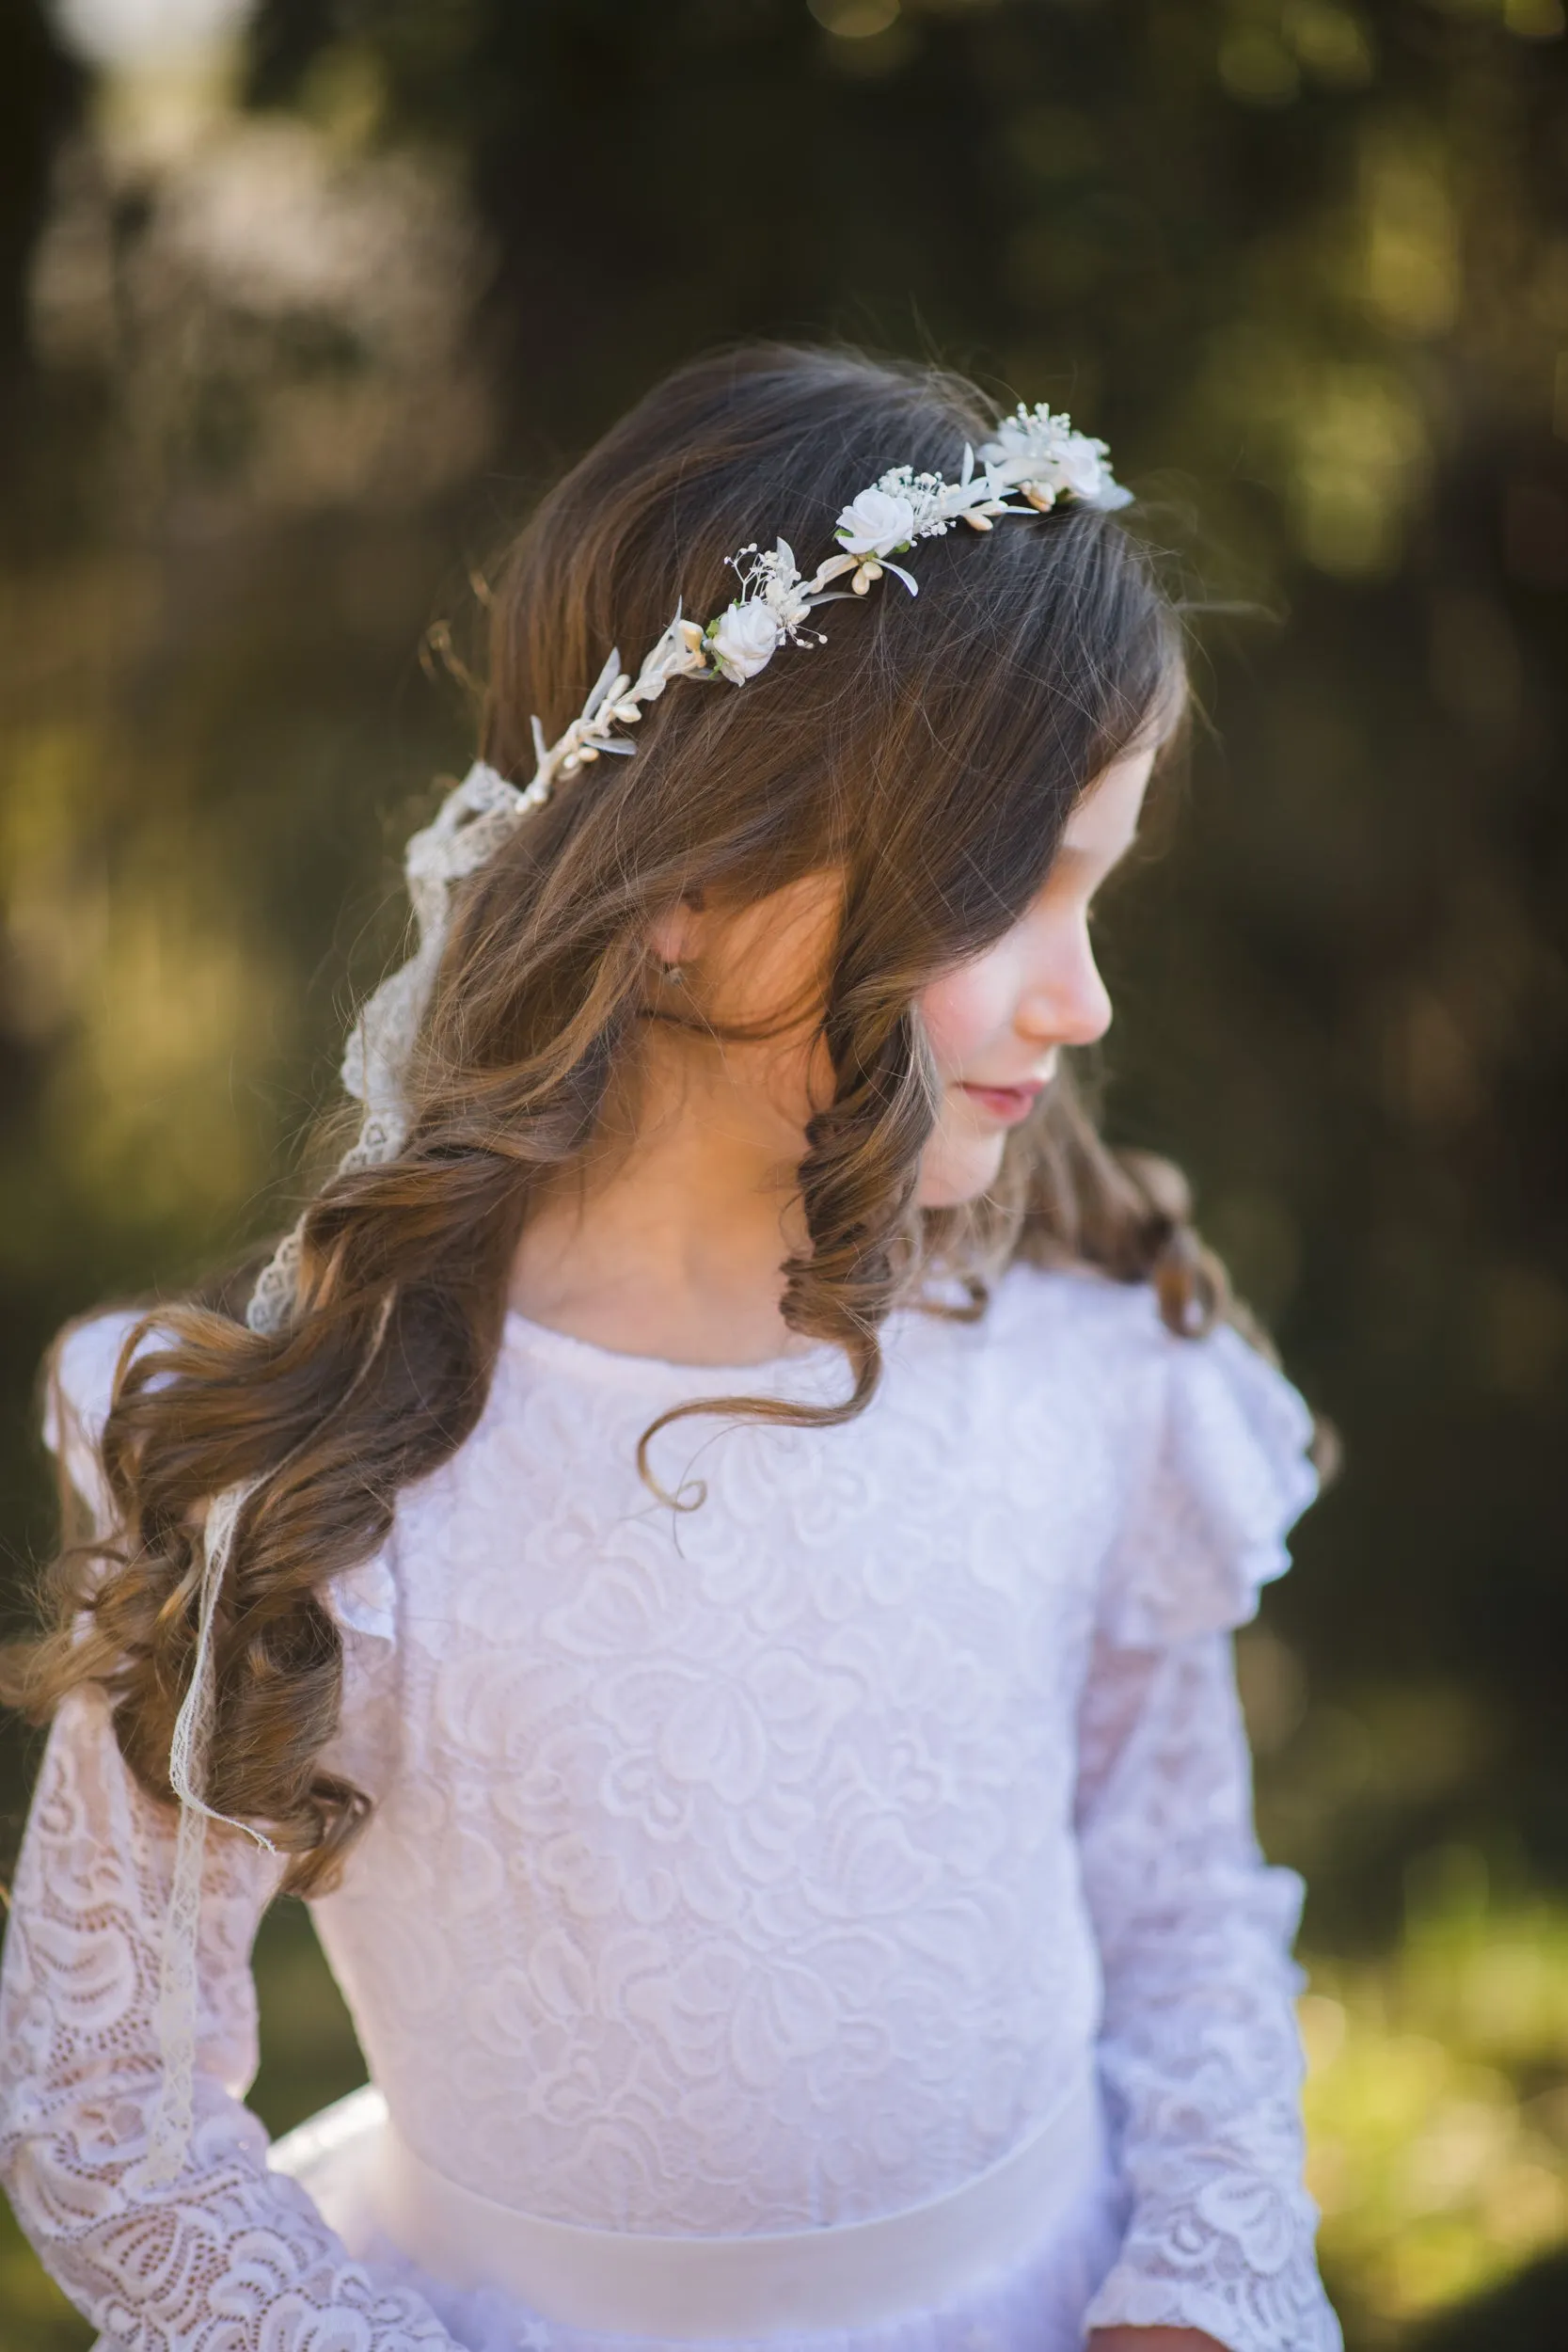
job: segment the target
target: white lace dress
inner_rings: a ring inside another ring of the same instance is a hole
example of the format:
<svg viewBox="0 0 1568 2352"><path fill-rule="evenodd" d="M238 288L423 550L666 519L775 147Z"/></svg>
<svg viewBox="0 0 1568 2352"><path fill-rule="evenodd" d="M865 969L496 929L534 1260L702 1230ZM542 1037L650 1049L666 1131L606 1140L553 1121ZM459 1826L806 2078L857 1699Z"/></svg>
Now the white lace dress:
<svg viewBox="0 0 1568 2352"><path fill-rule="evenodd" d="M1190 2326L1239 2352L1331 2352L1340 2339L1314 2267L1314 2209L1302 2188L1292 1938L1301 1886L1257 1852L1228 1635L1286 1562L1282 1534L1313 1491L1297 1394L1227 1329L1192 1343L1166 1334L1146 1288L1016 1269L977 1326L895 1316L884 1390L863 1418L832 1431L686 1422L655 1441L665 1484L702 1479L706 1499L677 1519L638 1482L635 1440L665 1405L729 1390L822 1396L842 1390L843 1362L825 1349L737 1375L619 1356L511 1318L483 1418L450 1463L403 1494L387 1550L335 1588L347 1652L341 1759L378 1801L341 1887L313 1912L390 2122L432 2179L538 2221L667 2241L831 2231L940 2200L1026 2142L1087 2065L1099 2079L1109 2153L1057 2185L1029 2253L947 2303L801 2337L820 2352L1069 2352L1095 2324ZM212 1839L203 1915L198 2126L182 2177L154 2190L136 2172L159 2078L154 1998L173 1824L128 1782L98 1699L76 1695L53 1728L13 1893L0 2018L0 2169L22 2224L50 2269L118 2352L594 2352L608 2337L546 2317L516 2287L433 2270L357 2195L353 2138L306 2167L312 2192L269 2166L266 2135L240 2102L257 2062L249 1946L279 1866L232 1834ZM103 1507L92 1449L124 1320L102 1319L68 1343L60 1443L76 1483Z"/></svg>

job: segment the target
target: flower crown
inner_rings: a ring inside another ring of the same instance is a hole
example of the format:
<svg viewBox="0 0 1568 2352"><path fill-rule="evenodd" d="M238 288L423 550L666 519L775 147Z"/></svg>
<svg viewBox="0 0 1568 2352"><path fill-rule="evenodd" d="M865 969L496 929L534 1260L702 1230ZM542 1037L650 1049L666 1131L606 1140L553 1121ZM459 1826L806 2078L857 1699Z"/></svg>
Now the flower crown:
<svg viewBox="0 0 1568 2352"><path fill-rule="evenodd" d="M966 445L958 481L900 466L886 472L842 509L835 529L836 548L809 579L802 576L789 544L782 538L767 550L752 542L727 560L739 583L739 596L705 627L677 612L635 677L621 669L619 649L612 651L581 712L554 744L546 744L538 718L532 722L536 769L520 800L530 809L549 798L557 780L605 755L629 755L636 747L611 730L635 724L673 676L701 675L743 684L766 667L782 644L821 642L807 616L821 604L865 593L889 572L914 596L917 580L895 557L911 553L920 540L944 535L958 521L988 532L997 516L1048 512L1065 497L1111 510L1129 503L1132 494L1113 480L1106 443L1072 430L1069 416L1021 405L977 453ZM847 590L832 585L848 577Z"/></svg>
<svg viewBox="0 0 1568 2352"><path fill-rule="evenodd" d="M613 650L579 714L553 744L533 719L534 775L519 788L481 760L405 850L405 875L419 932L414 956L379 986L359 1012L341 1067L344 1086L364 1106L358 1136L340 1163L340 1173L393 1160L409 1133L406 1078L447 936L451 888L497 855L520 820L550 798L558 782L605 755L629 755L636 746L616 730L633 726L675 676L699 676L742 686L766 667L782 645L822 642L809 617L821 604L864 595L889 572L913 596L918 582L898 558L959 523L983 533L1001 516L1047 513L1064 499L1115 510L1132 499L1109 473L1107 445L1072 430L1069 416L1022 405L975 453L967 447L958 481L901 465L886 472L840 512L835 550L806 579L785 540L765 550L753 542L729 560L740 593L705 627L677 613L634 676L623 670ZM198 1999L196 1959L206 1822L224 1820L203 1798L215 1698L213 1658L216 1610L236 1525L261 1479L250 1479L212 1498L205 1524L195 1657L171 1743L169 1779L181 1810L161 1967L158 2020L165 2077L142 2171L149 2184L170 2182L182 2168L192 2130ZM295 1310L302 1229L296 1224L261 1274L246 1309L247 1325L260 1334L283 1331ZM267 1847L271 1842L249 1823L230 1822ZM362 1372L385 1331L385 1311Z"/></svg>

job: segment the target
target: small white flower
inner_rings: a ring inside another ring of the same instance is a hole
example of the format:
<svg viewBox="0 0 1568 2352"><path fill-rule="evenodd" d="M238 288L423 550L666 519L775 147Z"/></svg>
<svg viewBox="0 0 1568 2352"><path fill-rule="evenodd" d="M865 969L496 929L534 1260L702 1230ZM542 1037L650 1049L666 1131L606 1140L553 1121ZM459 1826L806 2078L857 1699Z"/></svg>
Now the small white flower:
<svg viewBox="0 0 1568 2352"><path fill-rule="evenodd" d="M810 612L810 604L798 579L793 581L768 580L762 589L763 599L778 619L783 629L794 639L801 633Z"/></svg>
<svg viewBox="0 0 1568 2352"><path fill-rule="evenodd" d="M861 492L840 514L835 532L845 549L851 554L882 557L910 543L914 536L916 518L911 499L877 486Z"/></svg>
<svg viewBox="0 0 1568 2352"><path fill-rule="evenodd" d="M878 487L910 500L912 517L911 542L922 538L945 535L956 514L970 498L969 484L949 485L940 473L927 471L915 475L908 466L883 476Z"/></svg>
<svg viewBox="0 0 1568 2352"><path fill-rule="evenodd" d="M757 600L747 600L731 604L712 628L709 640L714 665L733 683L740 684L760 672L771 659L784 634L783 624L768 603Z"/></svg>
<svg viewBox="0 0 1568 2352"><path fill-rule="evenodd" d="M798 641L802 635L810 609L808 595L789 543L781 537L772 549L760 550L753 545L741 549L738 556L727 559L742 586L742 601L761 600L775 616L784 633Z"/></svg>
<svg viewBox="0 0 1568 2352"><path fill-rule="evenodd" d="M995 438L983 446L979 454L1003 479L1022 489L1033 504L1049 509L1062 494L1108 509L1130 503L1131 494L1115 482L1107 463L1109 453L1106 443L1073 430L1068 414L1053 414L1044 403L1030 409L1022 407L1000 423Z"/></svg>
<svg viewBox="0 0 1568 2352"><path fill-rule="evenodd" d="M1059 461L1063 486L1080 499L1092 501L1100 498L1110 481L1108 469L1103 462L1104 445L1079 434L1073 434Z"/></svg>

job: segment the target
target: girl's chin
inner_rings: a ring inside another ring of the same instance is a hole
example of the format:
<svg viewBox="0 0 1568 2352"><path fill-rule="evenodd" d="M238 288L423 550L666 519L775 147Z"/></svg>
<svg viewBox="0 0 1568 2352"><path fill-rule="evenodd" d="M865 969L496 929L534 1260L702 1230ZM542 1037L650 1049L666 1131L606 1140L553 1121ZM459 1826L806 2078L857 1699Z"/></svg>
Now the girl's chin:
<svg viewBox="0 0 1568 2352"><path fill-rule="evenodd" d="M922 1162L916 1196L917 1205L925 1209L957 1208L976 1199L990 1189L1000 1170L1006 1136L999 1132L993 1136L966 1138L961 1142L937 1136L927 1144Z"/></svg>

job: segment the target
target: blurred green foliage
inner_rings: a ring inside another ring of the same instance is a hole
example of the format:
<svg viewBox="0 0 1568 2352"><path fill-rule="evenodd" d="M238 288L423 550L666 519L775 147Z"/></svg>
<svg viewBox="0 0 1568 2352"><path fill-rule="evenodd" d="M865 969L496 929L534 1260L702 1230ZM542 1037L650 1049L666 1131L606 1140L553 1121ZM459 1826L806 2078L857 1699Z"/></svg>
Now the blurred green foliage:
<svg viewBox="0 0 1568 2352"><path fill-rule="evenodd" d="M1329 2265L1354 2338L1372 2345L1447 2306L1445 2344L1567 2338L1568 2055L1560 2005L1568 1862L1563 1706L1568 1230L1564 590L1568 590L1568 53L1557 0L264 0L237 50L71 61L32 0L0 26L0 1476L13 1567L47 1549L51 1514L28 1403L39 1353L58 1321L103 1295L179 1281L287 1213L297 1143L330 1080L347 1006L397 938L396 850L439 772L467 765L468 708L425 632L472 615L468 583L544 481L667 364L738 333L836 334L950 359L1105 435L1151 529L1221 610L1200 623L1206 735L1180 821L1104 915L1119 1021L1104 1057L1112 1128L1171 1152L1298 1379L1341 1429L1348 1464L1243 1654L1269 1849L1308 1872L1314 2164ZM353 2079L356 2058L298 1913L265 1929L263 2113L285 2124ZM29 2344L80 2343L8 2240L0 2295ZM25 1769L15 1754L5 1802L19 1823ZM1513 2302L1464 2305L1513 2273Z"/></svg>

